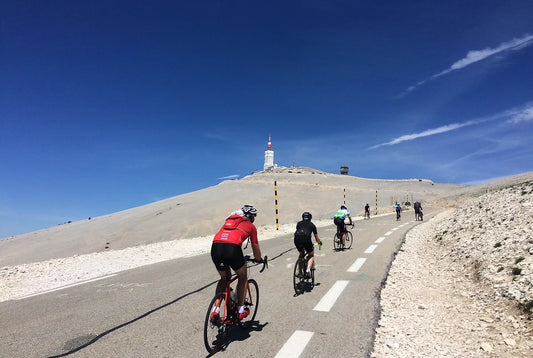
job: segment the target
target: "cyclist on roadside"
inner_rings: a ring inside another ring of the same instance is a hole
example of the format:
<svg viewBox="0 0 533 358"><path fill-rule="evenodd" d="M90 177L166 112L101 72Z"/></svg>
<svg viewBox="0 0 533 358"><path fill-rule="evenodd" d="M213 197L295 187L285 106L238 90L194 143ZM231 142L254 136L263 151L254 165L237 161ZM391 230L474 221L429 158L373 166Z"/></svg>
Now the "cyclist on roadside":
<svg viewBox="0 0 533 358"><path fill-rule="evenodd" d="M396 203L396 208L395 206L396 214L397 214L396 219L399 220L401 216L401 213L402 209L400 204L398 203Z"/></svg>
<svg viewBox="0 0 533 358"><path fill-rule="evenodd" d="M343 247L345 246L346 232L347 232L346 227L345 220L347 216L349 220L349 224L353 227L353 223L349 211L345 205L341 205L340 209L338 210L334 216L334 222L337 227L337 232L342 232L342 243Z"/></svg>
<svg viewBox="0 0 533 358"><path fill-rule="evenodd" d="M414 204L415 218L416 221L421 220L422 220L423 215L422 212L422 207L420 202L418 201L417 200Z"/></svg>
<svg viewBox="0 0 533 358"><path fill-rule="evenodd" d="M294 242L295 246L299 252L299 259L301 259L305 256L306 252L309 258L306 273L309 278L311 268L313 267L314 259L314 246L312 242L311 234L314 234L315 241L320 245L323 245L318 235L316 226L311 222L312 216L310 212L304 212L302 215L302 221L298 222L296 226L296 231L294 235Z"/></svg>
<svg viewBox="0 0 533 358"><path fill-rule="evenodd" d="M247 279L247 268L245 259L242 250L242 244L249 238L251 241L253 255L256 262L262 262L261 250L259 246L256 227L253 223L257 214L257 209L249 205L244 205L241 209L231 214L225 219L225 223L215 236L211 248L211 254L212 260L221 278L217 284L216 293L224 292L227 281L231 279L231 272L230 267L235 271L238 277L237 291L238 299L238 319L240 320L248 316L249 312L249 308L244 306L244 302ZM212 320L220 313L215 311L211 313Z"/></svg>

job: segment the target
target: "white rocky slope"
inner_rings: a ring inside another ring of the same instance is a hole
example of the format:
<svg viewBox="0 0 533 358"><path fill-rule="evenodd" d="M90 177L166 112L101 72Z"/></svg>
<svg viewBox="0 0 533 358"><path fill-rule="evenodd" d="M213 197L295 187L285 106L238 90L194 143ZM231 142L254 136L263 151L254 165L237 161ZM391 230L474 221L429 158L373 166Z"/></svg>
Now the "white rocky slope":
<svg viewBox="0 0 533 358"><path fill-rule="evenodd" d="M427 223L418 226L410 232L392 265L384 288L381 293L381 315L377 329L372 357L533 357L533 328L531 313L533 302L533 180L529 178L521 183L499 186L493 191L460 200L457 208L448 210Z"/></svg>

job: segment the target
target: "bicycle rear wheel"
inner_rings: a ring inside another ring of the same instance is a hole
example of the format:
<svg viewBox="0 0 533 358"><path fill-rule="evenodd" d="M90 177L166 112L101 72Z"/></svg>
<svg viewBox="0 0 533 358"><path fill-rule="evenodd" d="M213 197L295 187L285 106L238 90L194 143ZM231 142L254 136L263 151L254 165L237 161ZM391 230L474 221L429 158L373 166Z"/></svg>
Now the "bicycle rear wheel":
<svg viewBox="0 0 533 358"><path fill-rule="evenodd" d="M303 264L302 260L299 257L296 262L294 267L293 280L293 284L296 295L298 295L302 293L303 287L302 289L303 281L303 272L302 268Z"/></svg>
<svg viewBox="0 0 533 358"><path fill-rule="evenodd" d="M337 251L341 249L342 247L342 237L340 233L335 233L333 241L334 245L334 249Z"/></svg>
<svg viewBox="0 0 533 358"><path fill-rule="evenodd" d="M351 248L353 241L353 237L352 232L348 231L346 233L345 244L345 248L349 249L350 248Z"/></svg>
<svg viewBox="0 0 533 358"><path fill-rule="evenodd" d="M311 284L311 289L313 289L315 285L315 276L314 278L315 270L315 266L314 261L310 272L311 278L310 276Z"/></svg>
<svg viewBox="0 0 533 358"><path fill-rule="evenodd" d="M248 316L241 320L241 325L249 325L255 318L257 312L259 301L259 291L257 282L253 279L248 279L248 286L245 292L244 306L249 308L250 312Z"/></svg>
<svg viewBox="0 0 533 358"><path fill-rule="evenodd" d="M225 339L226 328L225 320L226 310L225 306L226 302L224 293L219 293L212 299L207 311L204 324L204 343L208 352L212 354L218 351L222 346ZM212 319L211 314L217 306L220 309L218 317Z"/></svg>

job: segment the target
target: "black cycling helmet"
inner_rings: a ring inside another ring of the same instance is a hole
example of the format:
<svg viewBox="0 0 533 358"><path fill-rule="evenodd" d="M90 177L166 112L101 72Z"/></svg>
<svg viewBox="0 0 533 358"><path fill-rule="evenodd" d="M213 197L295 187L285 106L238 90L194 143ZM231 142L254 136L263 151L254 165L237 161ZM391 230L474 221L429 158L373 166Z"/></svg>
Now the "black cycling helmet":
<svg viewBox="0 0 533 358"><path fill-rule="evenodd" d="M246 217L251 221L253 222L257 214L257 210L254 206L248 205L244 205L241 209L245 217Z"/></svg>
<svg viewBox="0 0 533 358"><path fill-rule="evenodd" d="M339 208L343 209L347 209L348 208L344 205L340 205L342 206Z"/></svg>
<svg viewBox="0 0 533 358"><path fill-rule="evenodd" d="M308 212L304 212L302 215L302 219L305 220L311 220L312 218L312 214Z"/></svg>

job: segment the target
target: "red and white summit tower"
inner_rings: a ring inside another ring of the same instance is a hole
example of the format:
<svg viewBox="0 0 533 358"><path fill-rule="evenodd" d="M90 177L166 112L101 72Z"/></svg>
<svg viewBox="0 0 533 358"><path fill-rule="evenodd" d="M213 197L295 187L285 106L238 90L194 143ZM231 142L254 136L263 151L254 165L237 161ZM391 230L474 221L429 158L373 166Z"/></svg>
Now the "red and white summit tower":
<svg viewBox="0 0 533 358"><path fill-rule="evenodd" d="M265 171L274 167L274 151L272 150L271 137L269 133L268 148L265 152L264 169Z"/></svg>

